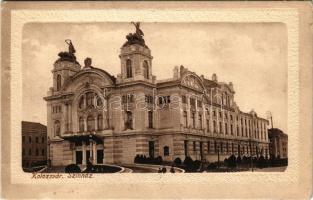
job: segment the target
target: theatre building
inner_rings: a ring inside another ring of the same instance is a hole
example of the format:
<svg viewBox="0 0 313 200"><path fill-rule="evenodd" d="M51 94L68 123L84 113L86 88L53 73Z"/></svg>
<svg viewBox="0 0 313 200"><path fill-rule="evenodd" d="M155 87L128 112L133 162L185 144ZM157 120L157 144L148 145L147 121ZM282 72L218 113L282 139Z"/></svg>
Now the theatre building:
<svg viewBox="0 0 313 200"><path fill-rule="evenodd" d="M48 152L53 166L66 165L73 163L85 164L88 159L95 163L134 163L134 157L138 154L154 157L161 156L163 160L172 161L179 156L183 161L187 155L194 159L212 162L217 160L219 155L221 160L233 154L237 156L252 155L256 157L267 155L269 146L267 129L268 121L258 116L253 110L248 113L241 112L234 99L235 92L232 83L220 82L214 73L210 78L195 73L182 66L174 67L172 77L165 80L157 80L153 74L152 53L143 38L143 34L138 25L135 33L126 35L126 42L122 45L119 57L121 66L110 66L120 68L120 73L116 76L111 75L100 66L92 66L91 58L86 58L83 67L76 61L74 45L68 40L69 48L68 52L59 52L59 58L55 61L52 71L53 85L49 90L45 99L47 103L47 122L49 141Z"/></svg>

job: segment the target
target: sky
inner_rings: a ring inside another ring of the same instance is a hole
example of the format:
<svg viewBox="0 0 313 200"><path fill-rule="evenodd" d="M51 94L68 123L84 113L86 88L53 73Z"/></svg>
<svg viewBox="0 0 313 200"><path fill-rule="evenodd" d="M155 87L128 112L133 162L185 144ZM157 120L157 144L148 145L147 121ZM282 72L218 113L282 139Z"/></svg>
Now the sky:
<svg viewBox="0 0 313 200"><path fill-rule="evenodd" d="M233 83L235 91L235 100L241 111L248 112L254 109L260 117L267 118L268 110L272 113L274 127L287 131L287 34L285 24L277 23L224 23L141 23L141 28L145 34L144 38L151 51L153 57L152 66L152 72L159 80L173 77L173 67L182 65L192 71L211 79L212 74L216 73L219 81ZM128 33L133 32L135 28L129 23L28 23L23 28L22 60L23 68L23 120L38 122L46 124L47 118L46 103L43 99L52 84L52 71L54 61L58 59L58 52L67 50L68 46L63 40L71 39L76 50L76 57L82 66L86 57L91 57L93 66L105 70L115 76L120 73L120 61L118 56L122 45L126 41L125 37Z"/></svg>

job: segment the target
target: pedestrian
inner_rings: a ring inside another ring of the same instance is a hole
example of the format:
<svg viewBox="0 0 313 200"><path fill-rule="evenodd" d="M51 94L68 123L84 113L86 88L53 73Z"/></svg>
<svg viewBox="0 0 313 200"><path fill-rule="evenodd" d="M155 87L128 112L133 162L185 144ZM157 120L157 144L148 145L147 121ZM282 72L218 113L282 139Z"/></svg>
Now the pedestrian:
<svg viewBox="0 0 313 200"><path fill-rule="evenodd" d="M158 173L162 173L162 171L161 166L160 168L159 166Z"/></svg>
<svg viewBox="0 0 313 200"><path fill-rule="evenodd" d="M92 172L93 168L93 165L91 161L93 159L90 157L87 161L87 169L85 170L89 173Z"/></svg>
<svg viewBox="0 0 313 200"><path fill-rule="evenodd" d="M166 173L167 170L165 166L163 166L162 171L162 173Z"/></svg>

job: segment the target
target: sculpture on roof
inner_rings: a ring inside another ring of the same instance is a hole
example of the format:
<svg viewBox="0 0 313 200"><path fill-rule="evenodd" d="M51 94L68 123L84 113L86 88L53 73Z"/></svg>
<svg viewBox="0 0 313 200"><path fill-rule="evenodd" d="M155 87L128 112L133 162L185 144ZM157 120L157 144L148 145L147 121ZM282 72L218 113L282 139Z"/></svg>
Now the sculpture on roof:
<svg viewBox="0 0 313 200"><path fill-rule="evenodd" d="M71 40L70 39L66 39L65 42L69 45L68 49L69 47L69 51L67 51L71 54L74 54L76 51L73 45Z"/></svg>
<svg viewBox="0 0 313 200"><path fill-rule="evenodd" d="M136 30L136 34L139 36L144 36L144 34L142 30L140 28L140 22L135 22L137 23L134 22L130 22L135 26Z"/></svg>
<svg viewBox="0 0 313 200"><path fill-rule="evenodd" d="M65 50L65 52L61 52L58 54L60 58L56 61L67 61L79 63L76 60L76 56L74 55L76 51L73 44L72 45L72 41L70 39L66 39L65 42L67 45L68 43L68 49L67 53Z"/></svg>
<svg viewBox="0 0 313 200"><path fill-rule="evenodd" d="M147 47L145 44L145 40L143 38L144 34L142 30L140 28L140 22L132 22L130 23L134 25L136 29L134 33L129 33L126 37L127 41L125 42L123 46L131 45L134 44L138 44L142 46Z"/></svg>

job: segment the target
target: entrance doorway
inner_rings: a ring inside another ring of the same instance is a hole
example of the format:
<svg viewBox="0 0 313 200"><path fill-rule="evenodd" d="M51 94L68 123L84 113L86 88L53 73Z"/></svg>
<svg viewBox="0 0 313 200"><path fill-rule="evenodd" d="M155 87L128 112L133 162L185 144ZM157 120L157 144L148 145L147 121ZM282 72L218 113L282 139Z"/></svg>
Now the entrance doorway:
<svg viewBox="0 0 313 200"><path fill-rule="evenodd" d="M82 151L76 151L76 164L82 164Z"/></svg>
<svg viewBox="0 0 313 200"><path fill-rule="evenodd" d="M103 164L103 158L104 154L103 156L103 150L97 150L97 164Z"/></svg>
<svg viewBox="0 0 313 200"><path fill-rule="evenodd" d="M203 142L200 142L200 159L202 162L203 158Z"/></svg>
<svg viewBox="0 0 313 200"><path fill-rule="evenodd" d="M154 158L154 152L155 150L154 147L155 149L154 145L154 141L149 141L149 156L150 158Z"/></svg>
<svg viewBox="0 0 313 200"><path fill-rule="evenodd" d="M86 164L89 160L90 156L90 150L87 150L86 153Z"/></svg>

